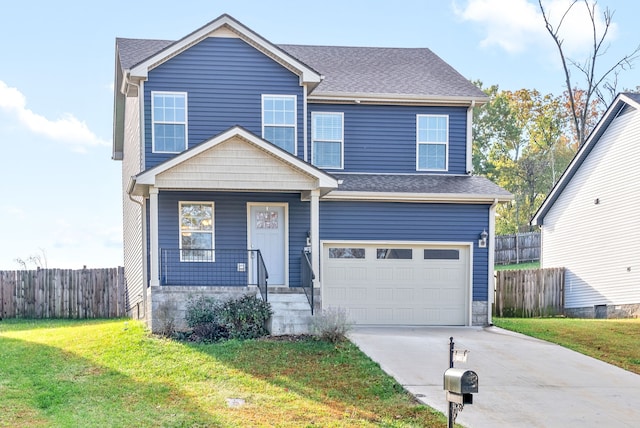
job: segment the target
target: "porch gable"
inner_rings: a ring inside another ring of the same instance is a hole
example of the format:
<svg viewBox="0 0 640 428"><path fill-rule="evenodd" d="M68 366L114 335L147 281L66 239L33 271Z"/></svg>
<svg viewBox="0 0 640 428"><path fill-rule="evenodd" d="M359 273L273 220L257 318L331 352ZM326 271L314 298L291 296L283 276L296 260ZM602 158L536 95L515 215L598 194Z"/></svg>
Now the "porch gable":
<svg viewBox="0 0 640 428"><path fill-rule="evenodd" d="M306 192L320 188L322 194L337 188L338 183L335 178L240 127L235 127L171 159L132 178L129 193L135 195L147 195L151 186L161 189L253 191L279 191Z"/></svg>

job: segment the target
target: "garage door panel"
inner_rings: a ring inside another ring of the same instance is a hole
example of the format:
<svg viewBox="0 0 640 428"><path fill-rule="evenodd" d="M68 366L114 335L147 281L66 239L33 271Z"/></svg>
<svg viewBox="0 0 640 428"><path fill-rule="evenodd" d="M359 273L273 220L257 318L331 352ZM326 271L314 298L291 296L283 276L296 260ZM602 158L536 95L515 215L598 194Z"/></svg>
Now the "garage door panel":
<svg viewBox="0 0 640 428"><path fill-rule="evenodd" d="M330 259L328 248L336 245L325 246L323 256L323 306L345 308L350 319L358 324L454 325L466 325L468 302L470 292L468 247L399 244L386 247L391 249L382 250L380 245L359 243L352 246L359 248L357 260L348 250L337 248ZM459 259L433 259L443 253L447 257L454 255ZM428 252L430 258L423 257L431 247L436 250ZM380 255L387 256L381 260Z"/></svg>

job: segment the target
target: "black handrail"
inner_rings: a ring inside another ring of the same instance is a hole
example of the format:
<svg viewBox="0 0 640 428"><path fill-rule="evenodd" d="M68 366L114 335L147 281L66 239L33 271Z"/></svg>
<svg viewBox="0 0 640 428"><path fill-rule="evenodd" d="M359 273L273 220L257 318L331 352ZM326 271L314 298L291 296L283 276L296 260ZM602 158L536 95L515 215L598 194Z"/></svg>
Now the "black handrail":
<svg viewBox="0 0 640 428"><path fill-rule="evenodd" d="M259 290L264 301L267 302L268 300L268 288L267 284L268 276L268 272L260 251L261 250L257 250L256 255L257 253L257 286Z"/></svg>
<svg viewBox="0 0 640 428"><path fill-rule="evenodd" d="M313 316L314 310L314 298L313 281L315 278L310 260L309 259L309 253L303 250L301 257L301 277L302 287L309 303L311 308L311 313Z"/></svg>

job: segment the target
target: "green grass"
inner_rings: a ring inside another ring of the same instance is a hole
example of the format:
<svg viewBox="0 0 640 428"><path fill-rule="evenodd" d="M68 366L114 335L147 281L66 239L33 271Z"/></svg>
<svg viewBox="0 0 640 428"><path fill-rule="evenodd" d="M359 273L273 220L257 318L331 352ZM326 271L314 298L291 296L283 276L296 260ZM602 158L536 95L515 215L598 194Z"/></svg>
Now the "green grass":
<svg viewBox="0 0 640 428"><path fill-rule="evenodd" d="M584 354L612 364L640 375L640 319L603 320L558 318L534 318L530 319L516 318L494 318L493 322L496 326L555 343Z"/></svg>
<svg viewBox="0 0 640 428"><path fill-rule="evenodd" d="M540 263L539 261L535 261L533 262L528 262L515 264L501 265L496 265L495 264L494 269L498 271L501 270L514 270L535 269L539 269L540 267Z"/></svg>
<svg viewBox="0 0 640 428"><path fill-rule="evenodd" d="M0 427L242 427L246 426L303 427L397 427L446 426L446 418L429 407L419 404L373 362L349 342L334 345L319 341L232 341L216 344L186 344L149 335L139 322L122 320L73 321L57 320L38 321L3 320L0 326ZM229 406L227 399L243 399L244 405L237 407Z"/></svg>

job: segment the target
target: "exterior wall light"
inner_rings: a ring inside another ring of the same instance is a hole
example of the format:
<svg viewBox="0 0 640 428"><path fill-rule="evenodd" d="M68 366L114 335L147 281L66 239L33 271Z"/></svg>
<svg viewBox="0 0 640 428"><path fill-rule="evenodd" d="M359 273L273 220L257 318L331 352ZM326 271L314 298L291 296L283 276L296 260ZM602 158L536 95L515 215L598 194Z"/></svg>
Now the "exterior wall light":
<svg viewBox="0 0 640 428"><path fill-rule="evenodd" d="M478 247L481 248L486 248L487 244L488 232L487 234L486 230L482 230L484 231L480 234L480 238L478 242Z"/></svg>

